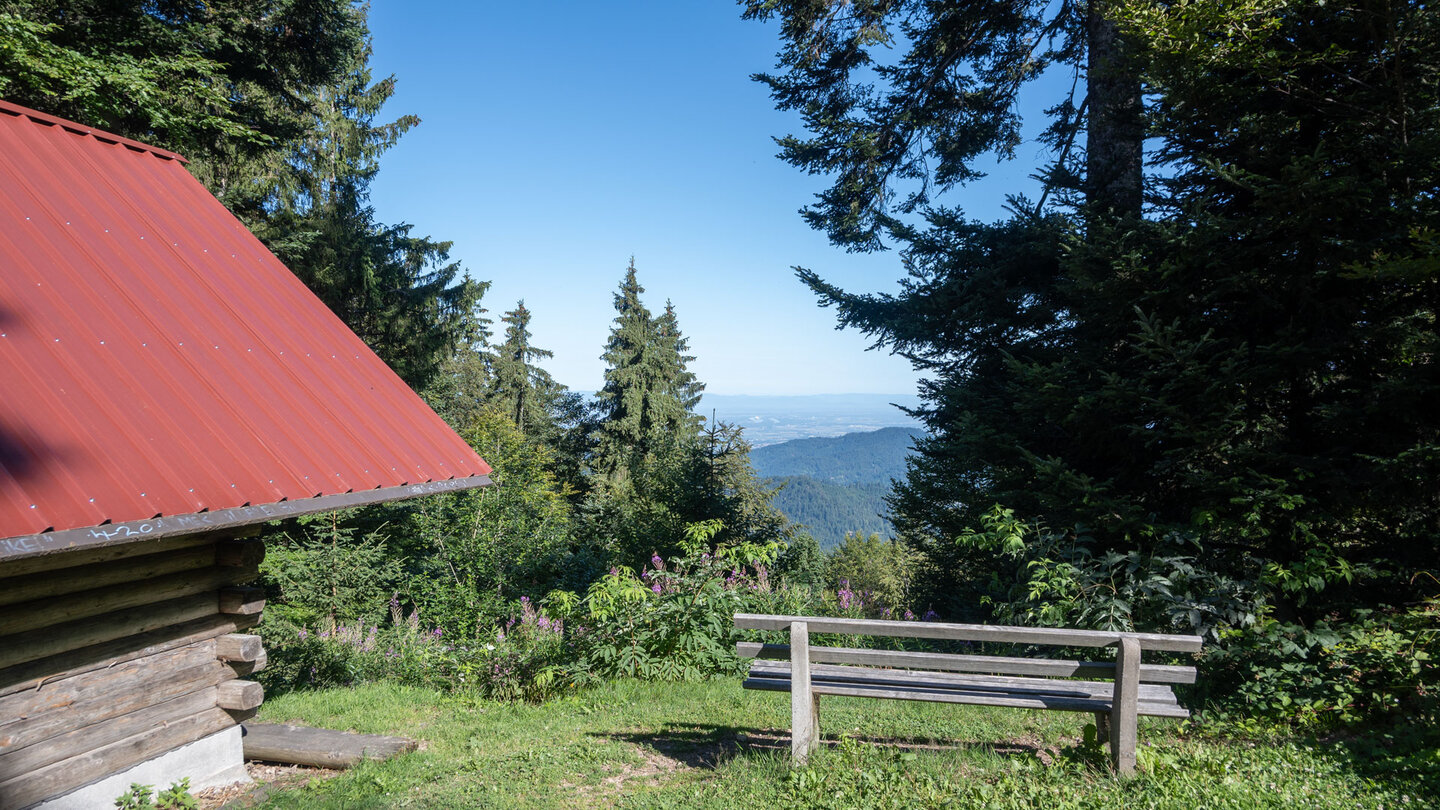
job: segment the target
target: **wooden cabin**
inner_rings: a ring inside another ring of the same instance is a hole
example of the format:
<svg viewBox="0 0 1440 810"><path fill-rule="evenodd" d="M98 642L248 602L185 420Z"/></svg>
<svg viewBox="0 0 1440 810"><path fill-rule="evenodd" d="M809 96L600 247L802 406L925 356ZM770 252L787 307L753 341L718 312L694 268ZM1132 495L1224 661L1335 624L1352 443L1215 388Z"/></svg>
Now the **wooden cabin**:
<svg viewBox="0 0 1440 810"><path fill-rule="evenodd" d="M491 468L185 170L178 155L0 101L0 810L107 807L134 782L162 787L188 776L193 790L245 779L239 723L258 708L264 691L247 677L266 663L259 637L246 632L260 620L263 594L249 586L264 555L258 526L279 518L484 486Z"/></svg>

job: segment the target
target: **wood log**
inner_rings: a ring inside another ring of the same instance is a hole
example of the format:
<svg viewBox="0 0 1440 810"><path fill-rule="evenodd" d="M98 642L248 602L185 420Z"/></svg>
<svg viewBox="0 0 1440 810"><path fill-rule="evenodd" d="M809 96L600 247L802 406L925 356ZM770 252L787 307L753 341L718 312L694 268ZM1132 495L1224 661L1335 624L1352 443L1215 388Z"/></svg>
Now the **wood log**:
<svg viewBox="0 0 1440 810"><path fill-rule="evenodd" d="M213 567L199 572L186 571L137 582L129 582L42 599L13 606L0 615L0 637L172 599L213 591L249 573L228 568Z"/></svg>
<svg viewBox="0 0 1440 810"><path fill-rule="evenodd" d="M83 673L116 666L123 663L251 627L259 620L258 616L227 616L213 612L200 618L83 647L5 669L0 670L0 697L21 692L42 688L47 684L77 676ZM213 607L207 597L205 607Z"/></svg>
<svg viewBox="0 0 1440 810"><path fill-rule="evenodd" d="M208 535L190 535L91 548L58 551L53 553L19 559L7 559L0 562L0 577L10 578L98 563L103 563L140 556L160 554L203 545L213 545L217 537L213 533Z"/></svg>
<svg viewBox="0 0 1440 810"><path fill-rule="evenodd" d="M261 637L257 635L239 634L227 634L216 639L215 654L221 660L229 662L247 662L254 661L264 654L264 650Z"/></svg>
<svg viewBox="0 0 1440 810"><path fill-rule="evenodd" d="M33 688L0 697L0 748L4 747L4 729L13 722L94 699L116 699L120 697L119 690L128 685L143 685L170 673L207 665L215 661L215 641L205 640L173 649L161 650L152 654L37 685Z"/></svg>
<svg viewBox="0 0 1440 810"><path fill-rule="evenodd" d="M265 651L262 650L261 654L253 661L248 662L240 661L230 662L230 666L238 676L245 676L262 671L268 665L268 657Z"/></svg>
<svg viewBox="0 0 1440 810"><path fill-rule="evenodd" d="M234 711L246 711L256 709L260 706L264 698L264 691L262 685L257 682L246 680L231 680L220 684L217 693L216 704L224 709Z"/></svg>
<svg viewBox="0 0 1440 810"><path fill-rule="evenodd" d="M1030 658L950 654L815 646L811 645L810 659L813 663L848 664L944 671L1052 677L1114 678L1114 662L1088 662ZM1139 680L1143 683L1194 683L1196 679L1195 667L1163 665L1141 665ZM789 660L789 645L740 642L735 646L740 657L776 660Z"/></svg>
<svg viewBox="0 0 1440 810"><path fill-rule="evenodd" d="M110 744L88 749L77 755L0 783L0 810L19 810L45 798L60 794L233 726L235 721L224 710L212 706L196 714L167 722Z"/></svg>
<svg viewBox="0 0 1440 810"><path fill-rule="evenodd" d="M213 545L206 544L198 546L111 562L104 562L62 569L51 572L10 577L0 580L0 606L18 604L52 596L124 583L150 579L173 573L211 567L215 562L216 551Z"/></svg>
<svg viewBox="0 0 1440 810"><path fill-rule="evenodd" d="M1117 644L1121 638L1133 638L1143 649L1188 652L1200 652L1203 640L1200 636L1001 626L989 625L773 615L740 613L734 615L734 626L739 629L770 630L784 630L797 621L807 622L810 633L904 637L1064 646L1103 647Z"/></svg>
<svg viewBox="0 0 1440 810"><path fill-rule="evenodd" d="M238 677L231 668L219 661L211 660L194 667L162 673L153 678L111 684L115 687L113 695L80 701L0 725L0 761L11 751L37 745L47 745L49 739L73 731L82 730L149 707L215 687Z"/></svg>
<svg viewBox="0 0 1440 810"><path fill-rule="evenodd" d="M245 569L256 568L263 562L266 550L264 540L256 538L234 539L222 541L217 545L216 565Z"/></svg>
<svg viewBox="0 0 1440 810"><path fill-rule="evenodd" d="M287 725L253 724L245 723L243 727L244 756L248 760L253 760L331 768L345 768L354 766L366 759L383 759L416 749L416 741L400 737L358 734L331 730Z"/></svg>
<svg viewBox="0 0 1440 810"><path fill-rule="evenodd" d="M148 730L201 712L215 705L217 688L212 686L103 721L91 724L5 753L0 759L0 784L45 766L127 738Z"/></svg>
<svg viewBox="0 0 1440 810"><path fill-rule="evenodd" d="M214 591L91 617L59 625L37 629L0 639L0 669L78 649L91 645L123 638L215 614L216 602Z"/></svg>
<svg viewBox="0 0 1440 810"><path fill-rule="evenodd" d="M258 615L262 612L265 605L264 591L260 588L252 587L235 587L222 589L219 595L219 610L222 614L233 615Z"/></svg>

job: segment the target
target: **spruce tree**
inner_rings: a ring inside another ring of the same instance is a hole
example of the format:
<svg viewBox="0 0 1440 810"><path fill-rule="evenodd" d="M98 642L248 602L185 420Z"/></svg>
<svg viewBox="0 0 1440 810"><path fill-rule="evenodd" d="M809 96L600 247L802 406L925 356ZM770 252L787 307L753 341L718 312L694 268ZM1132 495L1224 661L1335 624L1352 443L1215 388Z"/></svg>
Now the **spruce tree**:
<svg viewBox="0 0 1440 810"><path fill-rule="evenodd" d="M687 354L689 350L688 339L681 333L673 303L667 299L664 313L656 320L655 331L661 361L664 367L664 390L673 401L666 404L673 406L674 414L668 414L663 428L669 430L697 429L702 419L693 412L700 403L705 386L688 367L695 360L694 356Z"/></svg>
<svg viewBox="0 0 1440 810"><path fill-rule="evenodd" d="M667 378L667 370L660 353L655 323L640 297L644 290L638 282L633 256L613 301L617 314L602 358L607 364L604 386L596 395L601 420L597 439L597 466L608 475L619 474L634 462L653 454L661 440L660 428L665 411L663 386Z"/></svg>
<svg viewBox="0 0 1440 810"><path fill-rule="evenodd" d="M546 434L553 420L548 407L549 400L556 395L558 386L546 371L534 364L537 360L553 357L553 352L532 346L528 327L532 314L520 300L515 309L504 314L500 320L506 325L504 342L495 349L493 372L487 398L490 403L508 415L523 435Z"/></svg>
<svg viewBox="0 0 1440 810"><path fill-rule="evenodd" d="M1436 209L1440 32L1426 8L1412 4L1166 4L1119 1L1093 4L1123 49L1058 52L1056 61L1092 60L1091 92L1112 78L1112 104L1059 104L1053 164L1036 167L1058 193L1039 206L1015 199L1011 218L985 225L930 200L973 174L973 157L1017 143L1004 77L1026 78L1032 68L1015 48L1024 25L1003 20L966 46L964 21L1019 5L757 3L752 14L779 8L785 19L787 75L770 79L782 107L804 110L815 138L786 140L786 158L838 178L808 218L844 247L875 247L882 232L900 242L907 276L897 294L857 295L802 270L801 277L841 319L912 360L923 373L921 417L929 430L893 503L900 527L931 556L931 593L961 615L999 568L989 549L960 543L999 502L1021 520L1091 539L1090 557L1159 561L1180 537L1192 549L1181 563L1221 573L1282 616L1304 619L1356 602L1403 598L1436 556L1440 508L1433 486L1440 452L1436 334ZM1134 205L1139 151L1104 147L1104 132L1122 140L1138 101L1132 76L1143 79L1155 164L1147 180L1148 217L1094 215ZM1113 126L1090 129L1089 159L1077 160L1076 122L1099 109L1114 113ZM1206 621L1206 593L1194 607L1168 616L1180 629ZM868 51L900 40L912 49L879 65ZM916 193L888 209L897 182Z"/></svg>

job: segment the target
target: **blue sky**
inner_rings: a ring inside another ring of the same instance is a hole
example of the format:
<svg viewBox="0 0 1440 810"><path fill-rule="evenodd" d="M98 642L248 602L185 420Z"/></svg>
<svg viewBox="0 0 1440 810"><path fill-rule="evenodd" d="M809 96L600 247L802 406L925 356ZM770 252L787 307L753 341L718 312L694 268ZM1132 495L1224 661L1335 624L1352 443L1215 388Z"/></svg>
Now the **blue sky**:
<svg viewBox="0 0 1440 810"><path fill-rule="evenodd" d="M772 68L779 43L777 25L741 21L739 6L726 0L603 3L565 2L510 3L373 0L374 76L396 75L399 84L385 114L416 113L423 121L384 157L371 199L382 222L412 222L417 233L455 242L452 253L474 277L494 282L484 304L495 317L523 298L533 313L534 343L556 353L544 366L572 389L593 390L602 384L601 350L613 316L612 296L633 254L652 311L672 299L696 360L692 367L713 394L913 393L916 376L904 359L867 349L863 334L834 330L835 320L795 278L791 266L806 266L850 290L891 291L902 274L896 254L846 255L804 224L796 212L826 185L778 160L772 137L799 131L798 117L774 111L766 89L748 76ZM1040 147L1027 143L1016 161L952 201L981 219L997 217L1005 192L1021 190Z"/></svg>

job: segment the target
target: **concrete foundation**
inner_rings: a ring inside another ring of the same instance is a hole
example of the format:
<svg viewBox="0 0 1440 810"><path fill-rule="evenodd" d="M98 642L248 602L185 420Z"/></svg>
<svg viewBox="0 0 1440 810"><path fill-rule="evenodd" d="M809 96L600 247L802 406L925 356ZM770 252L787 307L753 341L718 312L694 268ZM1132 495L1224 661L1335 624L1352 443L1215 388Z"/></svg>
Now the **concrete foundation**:
<svg viewBox="0 0 1440 810"><path fill-rule="evenodd" d="M90 810L113 807L115 799L136 783L152 786L157 793L183 778L189 777L192 792L223 785L249 781L244 765L241 726L233 727L175 749L125 770L33 806L37 810Z"/></svg>

